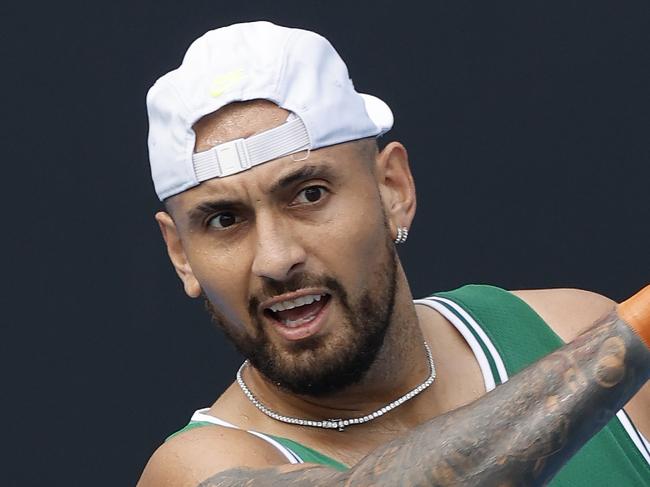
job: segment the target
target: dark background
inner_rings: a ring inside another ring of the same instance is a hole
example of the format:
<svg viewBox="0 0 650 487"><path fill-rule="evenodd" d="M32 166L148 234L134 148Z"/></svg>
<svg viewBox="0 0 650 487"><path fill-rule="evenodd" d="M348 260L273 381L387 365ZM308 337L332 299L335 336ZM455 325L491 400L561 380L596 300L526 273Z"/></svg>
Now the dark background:
<svg viewBox="0 0 650 487"><path fill-rule="evenodd" d="M208 322L200 304L186 298L168 262L152 216L159 206L147 170L145 92L158 76L178 65L189 43L208 29L244 20L263 19L315 30L329 38L345 59L358 89L382 97L395 111L396 123L387 140L401 140L409 149L419 193L419 210L408 244L399 248L416 296L477 281L513 288L570 286L591 289L620 300L650 280L650 213L648 205L650 104L650 4L646 1L448 1L410 2L186 1L5 3L2 7L3 203L2 233L3 279L2 349L3 469L0 485L133 486L150 454L167 435L185 424L194 409L209 405L233 377L240 360Z"/></svg>

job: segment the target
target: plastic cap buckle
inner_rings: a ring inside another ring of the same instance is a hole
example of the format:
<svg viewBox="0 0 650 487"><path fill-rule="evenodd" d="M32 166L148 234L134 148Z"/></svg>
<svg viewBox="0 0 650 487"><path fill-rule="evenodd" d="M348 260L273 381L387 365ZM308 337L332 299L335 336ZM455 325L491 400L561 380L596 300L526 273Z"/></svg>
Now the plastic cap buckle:
<svg viewBox="0 0 650 487"><path fill-rule="evenodd" d="M240 138L219 145L214 148L221 173L219 177L222 177L237 173L250 167L250 164L248 152L244 138Z"/></svg>

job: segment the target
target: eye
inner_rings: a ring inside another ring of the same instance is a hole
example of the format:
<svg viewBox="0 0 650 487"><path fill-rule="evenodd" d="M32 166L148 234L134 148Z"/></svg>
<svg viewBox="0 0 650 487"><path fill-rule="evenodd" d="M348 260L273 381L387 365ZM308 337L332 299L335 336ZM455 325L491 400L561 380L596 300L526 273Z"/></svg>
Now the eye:
<svg viewBox="0 0 650 487"><path fill-rule="evenodd" d="M237 223L240 223L241 219L231 212L222 212L210 218L208 222L208 225L214 228L220 229L224 229L233 225Z"/></svg>
<svg viewBox="0 0 650 487"><path fill-rule="evenodd" d="M322 186L309 186L300 191L296 197L294 202L298 204L313 203L317 202L322 199L325 195L327 190Z"/></svg>

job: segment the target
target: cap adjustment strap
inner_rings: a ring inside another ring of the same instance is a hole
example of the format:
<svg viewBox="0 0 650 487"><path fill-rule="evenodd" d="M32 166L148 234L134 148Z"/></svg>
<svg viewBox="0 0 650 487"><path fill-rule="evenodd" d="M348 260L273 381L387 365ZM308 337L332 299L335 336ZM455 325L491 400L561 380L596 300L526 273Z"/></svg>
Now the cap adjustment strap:
<svg viewBox="0 0 650 487"><path fill-rule="evenodd" d="M279 126L247 138L236 139L216 146L206 151L194 154L192 158L195 174L199 182L216 177L223 177L237 173L271 160L301 151L309 149L310 145L309 135L304 124L301 119L296 117Z"/></svg>

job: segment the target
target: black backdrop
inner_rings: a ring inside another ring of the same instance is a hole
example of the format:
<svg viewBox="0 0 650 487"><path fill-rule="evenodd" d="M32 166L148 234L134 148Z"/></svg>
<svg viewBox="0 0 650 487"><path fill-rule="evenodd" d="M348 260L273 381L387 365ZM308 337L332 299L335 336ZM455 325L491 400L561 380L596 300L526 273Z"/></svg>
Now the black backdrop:
<svg viewBox="0 0 650 487"><path fill-rule="evenodd" d="M231 379L240 360L208 322L199 303L186 299L168 263L152 215L159 206L148 176L144 95L156 77L177 65L190 41L210 28L244 20L265 19L318 31L330 39L347 61L357 89L382 96L395 111L396 123L388 138L403 141L408 146L419 191L419 211L408 242L400 251L416 296L474 281L514 288L566 286L588 288L620 300L650 280L650 214L648 206L650 102L650 6L646 0L594 1L407 2L259 1L186 1L12 3L2 5L3 177L2 255L4 260L2 350L4 485L133 485L150 453L168 433L183 425L194 409L209 404Z"/></svg>

